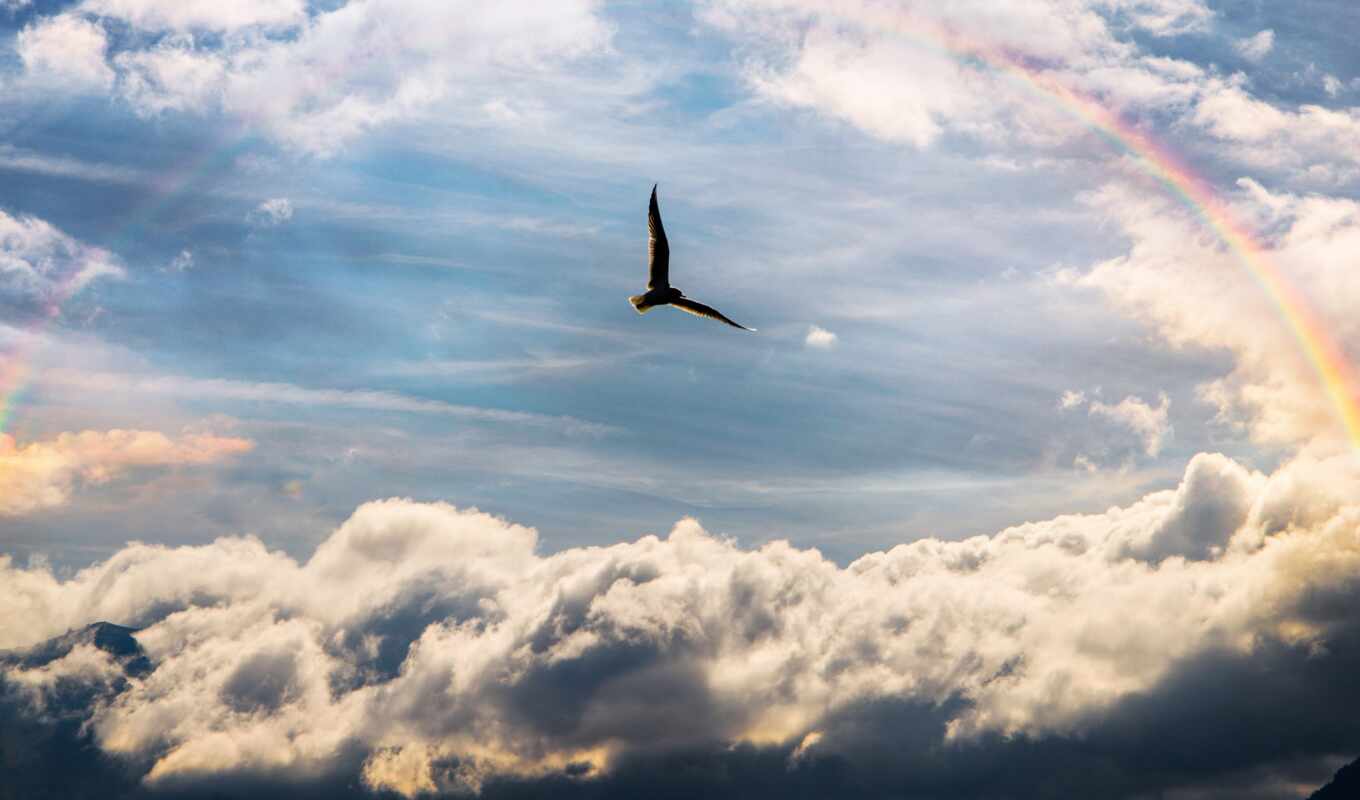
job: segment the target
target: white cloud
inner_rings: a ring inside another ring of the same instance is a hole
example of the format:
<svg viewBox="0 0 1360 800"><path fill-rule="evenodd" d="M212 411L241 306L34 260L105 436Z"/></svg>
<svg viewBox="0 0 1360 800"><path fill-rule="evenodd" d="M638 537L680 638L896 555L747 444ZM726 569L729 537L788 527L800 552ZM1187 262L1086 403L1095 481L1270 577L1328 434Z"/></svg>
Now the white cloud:
<svg viewBox="0 0 1360 800"><path fill-rule="evenodd" d="M1343 90L1344 85L1336 76L1329 74L1325 74L1322 79L1324 91L1331 97L1335 97Z"/></svg>
<svg viewBox="0 0 1360 800"><path fill-rule="evenodd" d="M947 131L990 140L1049 145L1086 132L1053 103L1035 103L1033 91L983 61L1046 64L1043 77L1098 96L1117 108L1131 106L1176 111L1192 100L1203 70L1187 62L1146 56L1119 35L1110 15L1164 36L1192 29L1210 13L1198 0L1147 2L1113 0L919 4L908 11L870 2L821 3L810 0L724 0L711 4L706 20L736 37L751 52L749 78L759 92L781 103L810 108L851 123L880 138L927 147Z"/></svg>
<svg viewBox="0 0 1360 800"><path fill-rule="evenodd" d="M229 2L214 0L95 0L85 0L79 7L81 12L119 20L135 27L153 31L168 29L182 31L193 29L224 32L253 27L276 28L300 25L306 18L306 0L233 0Z"/></svg>
<svg viewBox="0 0 1360 800"><path fill-rule="evenodd" d="M176 272L183 272L191 269L194 265L194 256L190 250L185 249L180 251L169 263L166 267L167 271Z"/></svg>
<svg viewBox="0 0 1360 800"><path fill-rule="evenodd" d="M104 483L133 468L209 463L250 450L253 445L249 440L200 434L184 435L174 440L161 433L149 431L113 430L108 432L90 431L60 434L54 439L19 445L12 436L0 432L0 516L20 515L65 504L77 485Z"/></svg>
<svg viewBox="0 0 1360 800"><path fill-rule="evenodd" d="M119 165L85 161L67 157L49 155L0 143L0 163L5 169L103 182L132 183L141 182L145 176L135 169Z"/></svg>
<svg viewBox="0 0 1360 800"><path fill-rule="evenodd" d="M140 113L151 115L175 111L205 112L220 110L247 120L269 135L303 152L327 156L377 126L421 117L438 102L442 109L462 109L462 120L522 124L504 117L520 91L534 95L534 78L581 57L602 52L611 31L597 16L593 0L484 4L427 0L356 0L331 8L307 9L302 0L251 0L237 4L196 0L163 4L146 0L86 0L81 10L146 33L172 31L167 37L149 36L113 57L120 93Z"/></svg>
<svg viewBox="0 0 1360 800"><path fill-rule="evenodd" d="M43 313L54 313L65 299L101 277L122 277L125 273L115 256L104 250L85 245L42 220L28 216L14 217L0 210L0 291L38 306Z"/></svg>
<svg viewBox="0 0 1360 800"><path fill-rule="evenodd" d="M278 226L292 219L294 213L294 209L290 199L283 197L268 199L260 203L250 215L250 220L256 224L267 226Z"/></svg>
<svg viewBox="0 0 1360 800"><path fill-rule="evenodd" d="M107 36L102 26L76 14L64 13L37 21L19 32L15 46L28 75L37 80L65 85L74 89L107 89L113 84L114 74L104 60L108 45Z"/></svg>
<svg viewBox="0 0 1360 800"><path fill-rule="evenodd" d="M1118 403L1113 405L1098 401L1092 401L1087 409L1092 416L1104 417L1125 427L1137 435L1142 443L1145 454L1151 458L1159 455L1165 441L1172 432L1168 416L1170 400L1163 392L1160 397L1158 406L1154 407L1137 397L1130 395Z"/></svg>
<svg viewBox="0 0 1360 800"><path fill-rule="evenodd" d="M1059 407L1064 410L1072 409L1080 406L1085 403L1087 398L1085 392L1074 390L1066 390L1059 399Z"/></svg>
<svg viewBox="0 0 1360 800"><path fill-rule="evenodd" d="M817 325L811 325L806 335L804 342L807 347L824 350L829 350L835 347L839 339L836 334Z"/></svg>
<svg viewBox="0 0 1360 800"><path fill-rule="evenodd" d="M1132 241L1129 254L1099 264L1077 282L1102 290L1117 307L1144 321L1173 346L1226 350L1233 355L1233 370L1206 387L1201 396L1217 401L1223 419L1241 419L1256 440L1293 446L1320 438L1344 442L1346 433L1320 373L1311 362L1281 304L1289 302L1291 314L1307 320L1308 348L1330 338L1346 353L1360 345L1360 322L1351 311L1360 300L1360 275L1354 270L1354 253L1360 251L1360 203L1346 199L1273 193L1253 181L1243 180L1228 212L1255 229L1269 232L1260 251L1245 255L1224 248L1205 234L1201 221L1172 206L1169 200L1127 187L1108 186L1088 198ZM1264 291L1253 269L1285 288Z"/></svg>
<svg viewBox="0 0 1360 800"><path fill-rule="evenodd" d="M1157 704L1164 680L1212 653L1249 662L1276 642L1325 655L1330 637L1355 634L1355 622L1317 598L1334 597L1340 609L1358 594L1360 472L1352 459L1300 458L1267 479L1215 454L1193 459L1180 486L1101 514L1062 517L955 542L927 539L866 555L845 568L779 541L748 551L686 519L666 537L539 555L535 531L474 511L398 499L364 504L302 564L252 538L227 538L199 548L131 544L106 561L61 580L41 565L20 568L0 556L0 647L22 646L96 619L151 626L137 635L156 669L96 710L89 729L103 751L152 764L146 780L157 786L207 776L311 777L337 769L361 747L367 785L407 794L473 789L494 775L543 776L584 761L605 772L625 753L713 742L802 743L802 758L851 746L855 710L879 701L919 703L945 714L942 727L911 747L960 746L985 735L1081 737L1127 698Z"/></svg>
<svg viewBox="0 0 1360 800"><path fill-rule="evenodd" d="M1244 163L1275 170L1292 170L1324 183L1342 183L1354 180L1360 167L1360 108L1328 108L1310 103L1293 108L1282 108L1253 97L1242 88L1240 80L1212 79L1205 86L1188 120L1227 145L1230 154Z"/></svg>
<svg viewBox="0 0 1360 800"><path fill-rule="evenodd" d="M1214 14L1209 7L1199 0L1102 0L1091 5L1097 8L1104 7L1124 15L1139 27L1157 36L1171 36L1205 31Z"/></svg>
<svg viewBox="0 0 1360 800"><path fill-rule="evenodd" d="M1238 41L1234 46L1238 53L1248 60L1255 62L1260 61L1274 49L1274 31L1270 29L1265 29L1250 37Z"/></svg>
<svg viewBox="0 0 1360 800"><path fill-rule="evenodd" d="M171 111L203 111L221 102L224 95L228 66L226 61L213 52L196 49L196 39L190 34L166 36L149 49L121 52L112 59L120 74L119 92L141 113L150 115Z"/></svg>
<svg viewBox="0 0 1360 800"><path fill-rule="evenodd" d="M919 4L907 11L863 0L834 4L805 0L714 0L704 19L739 42L751 86L766 99L851 124L877 138L927 148L947 133L986 141L997 160L997 148L1046 151L1091 133L1066 110L1069 89L1130 120L1152 115L1196 125L1225 144L1217 152L1249 165L1287 171L1313 183L1345 185L1360 177L1360 109L1330 109L1315 105L1294 106L1268 102L1248 92L1246 75L1224 76L1188 61L1146 54L1127 34L1127 22L1161 36L1207 29L1212 12L1198 0L1155 2L1108 0ZM1264 56L1273 34L1266 30L1249 40L1246 52Z"/></svg>

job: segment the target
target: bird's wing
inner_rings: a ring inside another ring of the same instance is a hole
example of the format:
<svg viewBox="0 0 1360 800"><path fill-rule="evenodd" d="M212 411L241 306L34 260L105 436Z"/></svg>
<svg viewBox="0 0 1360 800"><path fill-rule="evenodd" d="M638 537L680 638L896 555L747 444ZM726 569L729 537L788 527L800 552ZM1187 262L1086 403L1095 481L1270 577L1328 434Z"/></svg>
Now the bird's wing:
<svg viewBox="0 0 1360 800"><path fill-rule="evenodd" d="M755 329L747 327L735 322L713 308L685 297L671 301L670 305L692 314L717 320L741 329L754 332Z"/></svg>
<svg viewBox="0 0 1360 800"><path fill-rule="evenodd" d="M648 290L668 287L669 246L663 226L656 197L656 186L654 185L650 200L648 214L649 242L649 273Z"/></svg>

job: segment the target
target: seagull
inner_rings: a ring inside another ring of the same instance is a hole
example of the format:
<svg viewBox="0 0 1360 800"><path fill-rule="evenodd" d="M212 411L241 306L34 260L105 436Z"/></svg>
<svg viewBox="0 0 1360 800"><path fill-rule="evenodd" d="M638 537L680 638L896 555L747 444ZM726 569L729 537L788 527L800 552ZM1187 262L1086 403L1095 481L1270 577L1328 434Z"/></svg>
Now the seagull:
<svg viewBox="0 0 1360 800"><path fill-rule="evenodd" d="M669 256L669 247L660 214L654 185L651 195L648 214L649 242L649 279L646 293L629 297L630 302L640 315L657 306L669 305L691 314L717 320L742 330L755 331L730 319L714 308L685 297L679 289L670 286L668 278Z"/></svg>

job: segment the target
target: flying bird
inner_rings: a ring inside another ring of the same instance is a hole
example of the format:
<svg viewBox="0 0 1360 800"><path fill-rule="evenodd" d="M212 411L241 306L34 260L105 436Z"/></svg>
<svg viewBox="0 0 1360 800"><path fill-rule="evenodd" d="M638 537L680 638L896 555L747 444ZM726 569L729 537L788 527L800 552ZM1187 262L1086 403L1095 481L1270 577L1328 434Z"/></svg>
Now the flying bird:
<svg viewBox="0 0 1360 800"><path fill-rule="evenodd" d="M630 296L629 300L640 315L657 306L669 305L691 314L720 321L737 328L749 331L756 331L732 320L713 308L688 298L678 289L669 285L669 246L660 215L655 184L651 194L648 215L649 241L649 278L646 294Z"/></svg>

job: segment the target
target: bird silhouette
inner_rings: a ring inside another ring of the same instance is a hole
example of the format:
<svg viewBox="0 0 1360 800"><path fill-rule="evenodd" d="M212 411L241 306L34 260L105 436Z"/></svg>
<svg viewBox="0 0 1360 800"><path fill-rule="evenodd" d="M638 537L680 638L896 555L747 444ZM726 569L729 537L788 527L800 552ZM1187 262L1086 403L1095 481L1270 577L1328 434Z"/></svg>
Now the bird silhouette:
<svg viewBox="0 0 1360 800"><path fill-rule="evenodd" d="M641 315L655 307L669 305L691 314L720 321L742 330L755 331L732 320L713 308L688 298L678 289L669 285L669 245L662 223L654 184L651 195L648 213L649 243L649 277L646 294L630 296L629 301Z"/></svg>

